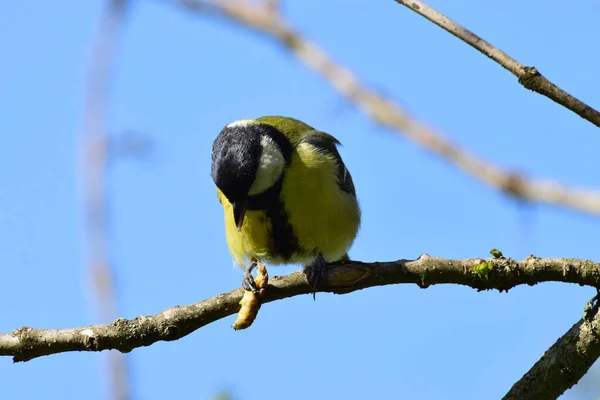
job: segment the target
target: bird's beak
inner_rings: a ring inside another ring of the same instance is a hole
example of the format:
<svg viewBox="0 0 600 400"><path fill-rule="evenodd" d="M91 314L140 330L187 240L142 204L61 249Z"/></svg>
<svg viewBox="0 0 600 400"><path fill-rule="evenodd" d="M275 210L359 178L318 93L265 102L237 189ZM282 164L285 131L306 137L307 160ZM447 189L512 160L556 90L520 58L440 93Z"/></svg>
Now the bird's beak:
<svg viewBox="0 0 600 400"><path fill-rule="evenodd" d="M238 231L240 231L242 226L246 210L247 203L245 199L240 201L232 203L234 219Z"/></svg>

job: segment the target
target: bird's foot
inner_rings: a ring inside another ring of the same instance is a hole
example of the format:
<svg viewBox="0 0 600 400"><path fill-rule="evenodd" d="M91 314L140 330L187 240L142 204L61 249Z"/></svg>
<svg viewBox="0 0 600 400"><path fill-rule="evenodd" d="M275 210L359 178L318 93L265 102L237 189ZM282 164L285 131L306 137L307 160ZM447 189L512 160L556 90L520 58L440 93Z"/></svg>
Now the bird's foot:
<svg viewBox="0 0 600 400"><path fill-rule="evenodd" d="M312 294L315 301L316 297L316 293L322 286L324 282L326 277L327 269L325 260L322 255L319 255L312 265L309 266L309 271L304 270L307 274L308 281L312 284L313 288Z"/></svg>
<svg viewBox="0 0 600 400"><path fill-rule="evenodd" d="M253 269L256 268L257 264L256 262L252 262L252 263L248 269L244 272L242 279L242 286L244 290L250 291L256 294L260 291L259 290L256 285L252 272Z"/></svg>

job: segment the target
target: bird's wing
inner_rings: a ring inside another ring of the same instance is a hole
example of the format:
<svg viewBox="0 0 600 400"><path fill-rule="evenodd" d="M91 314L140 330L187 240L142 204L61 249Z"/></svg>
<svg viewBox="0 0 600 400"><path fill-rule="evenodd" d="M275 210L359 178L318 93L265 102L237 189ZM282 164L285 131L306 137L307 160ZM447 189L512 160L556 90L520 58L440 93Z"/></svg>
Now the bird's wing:
<svg viewBox="0 0 600 400"><path fill-rule="evenodd" d="M338 151L337 146L342 144L334 137L324 132L313 130L312 131L305 133L302 139L302 142L307 143L330 155L335 159L337 166L337 174L338 176L340 189L356 197L355 187L350 173L343 161Z"/></svg>

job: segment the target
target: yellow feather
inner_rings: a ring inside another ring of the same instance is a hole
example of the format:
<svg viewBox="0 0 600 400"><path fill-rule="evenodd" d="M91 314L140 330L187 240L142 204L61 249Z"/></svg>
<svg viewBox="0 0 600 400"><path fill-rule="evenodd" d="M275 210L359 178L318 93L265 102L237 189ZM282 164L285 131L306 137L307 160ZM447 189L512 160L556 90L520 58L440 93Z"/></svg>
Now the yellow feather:
<svg viewBox="0 0 600 400"><path fill-rule="evenodd" d="M314 130L314 128L296 119L288 117L276 116L264 116L256 119L257 122L268 124L274 127L287 137L294 148L298 146L305 134Z"/></svg>
<svg viewBox="0 0 600 400"><path fill-rule="evenodd" d="M241 231L238 232L233 216L232 205L219 189L217 189L218 197L224 208L225 230L228 246L235 263L239 265L245 269L251 261L255 260L259 261L263 260L272 264L277 264L282 261L272 257L270 249L272 248L271 227L271 223L264 211L256 210L247 210L244 219Z"/></svg>
<svg viewBox="0 0 600 400"><path fill-rule="evenodd" d="M298 239L300 247L307 253L311 253L318 248L327 262L336 261L342 258L351 246L357 233L360 222L360 212L357 202L350 194L343 191L339 188L337 180L337 168L335 160L330 156L317 151L314 147L308 144L301 144L292 155L291 164L286 173L281 194L291 224Z"/></svg>

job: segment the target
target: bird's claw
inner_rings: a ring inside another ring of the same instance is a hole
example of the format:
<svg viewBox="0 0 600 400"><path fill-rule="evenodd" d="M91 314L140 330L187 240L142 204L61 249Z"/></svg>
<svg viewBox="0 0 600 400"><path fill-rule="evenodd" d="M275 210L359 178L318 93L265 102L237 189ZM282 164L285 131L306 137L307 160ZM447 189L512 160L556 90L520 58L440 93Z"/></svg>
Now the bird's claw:
<svg viewBox="0 0 600 400"><path fill-rule="evenodd" d="M313 288L312 294L314 301L316 298L316 292L320 290L325 280L327 270L325 261L322 256L318 256L311 266L307 277Z"/></svg>
<svg viewBox="0 0 600 400"><path fill-rule="evenodd" d="M256 267L257 263L252 263L248 269L244 272L242 279L242 286L244 290L250 291L256 294L259 292L252 274L252 270Z"/></svg>

